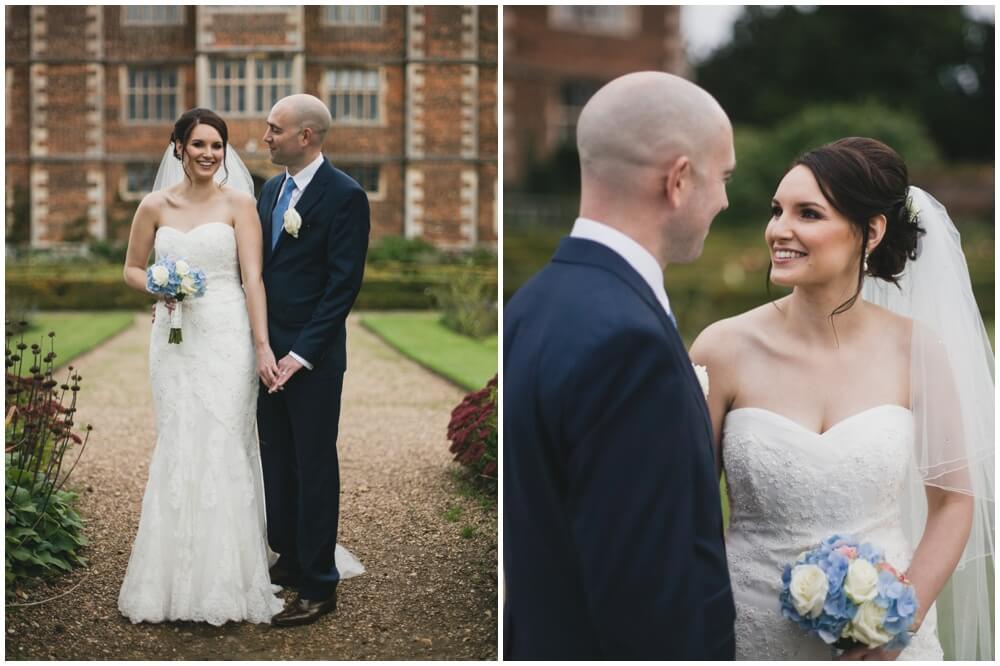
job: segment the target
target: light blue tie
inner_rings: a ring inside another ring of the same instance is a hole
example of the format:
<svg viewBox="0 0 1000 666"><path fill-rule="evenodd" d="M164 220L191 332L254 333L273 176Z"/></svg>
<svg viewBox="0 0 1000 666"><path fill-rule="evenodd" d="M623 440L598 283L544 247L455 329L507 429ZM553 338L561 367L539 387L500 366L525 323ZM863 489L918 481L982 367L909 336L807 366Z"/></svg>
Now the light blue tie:
<svg viewBox="0 0 1000 666"><path fill-rule="evenodd" d="M283 217L288 208L291 197L296 187L294 179L290 177L287 177L281 194L272 213L272 250L275 246L283 228Z"/></svg>

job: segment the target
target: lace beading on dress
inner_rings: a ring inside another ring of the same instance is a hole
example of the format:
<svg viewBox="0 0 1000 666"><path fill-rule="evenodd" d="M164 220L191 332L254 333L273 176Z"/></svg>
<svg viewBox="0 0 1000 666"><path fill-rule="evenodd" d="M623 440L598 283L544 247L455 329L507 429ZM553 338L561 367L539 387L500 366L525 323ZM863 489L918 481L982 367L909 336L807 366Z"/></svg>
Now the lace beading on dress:
<svg viewBox="0 0 1000 666"><path fill-rule="evenodd" d="M851 535L882 547L889 562L903 572L908 566L914 550L903 533L900 508L906 470L912 464L913 422L911 411L896 405L883 405L851 416L822 434L813 433L793 421L766 409L740 408L727 413L723 429L723 453L731 514L727 540L727 553L736 607L736 657L745 660L831 659L831 649L819 639L808 635L781 615L778 598L783 566L833 533ZM940 660L943 656L936 634L936 612L932 606L912 643L898 658L914 660Z"/></svg>
<svg viewBox="0 0 1000 666"><path fill-rule="evenodd" d="M206 295L183 301L183 343L168 344L168 318L166 308L159 303L150 339L149 361L157 437L142 508L139 528L119 598L119 610L133 621L198 620L217 625L230 621L266 622L284 606L269 578L264 519L262 477L255 424L258 383L252 336L239 272L234 229L225 223L206 223L186 233L170 228L159 228L155 241L157 259L173 254L206 272Z"/></svg>

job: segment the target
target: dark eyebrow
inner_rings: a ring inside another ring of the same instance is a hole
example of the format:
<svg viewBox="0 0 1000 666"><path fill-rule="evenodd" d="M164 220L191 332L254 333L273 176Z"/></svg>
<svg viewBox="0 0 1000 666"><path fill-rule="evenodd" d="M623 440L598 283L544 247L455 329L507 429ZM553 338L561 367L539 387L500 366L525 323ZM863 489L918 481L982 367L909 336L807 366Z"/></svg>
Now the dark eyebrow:
<svg viewBox="0 0 1000 666"><path fill-rule="evenodd" d="M804 208L810 206L825 210L825 206L815 202L808 201L804 202L799 202L797 207Z"/></svg>
<svg viewBox="0 0 1000 666"><path fill-rule="evenodd" d="M803 202L799 202L795 204L797 207L802 208L810 207L810 206L818 208L822 210L827 210L824 206L818 203L810 201L805 201ZM781 205L779 201L775 198L772 198L771 203L777 205Z"/></svg>
<svg viewBox="0 0 1000 666"><path fill-rule="evenodd" d="M279 130L283 129L281 127L270 122L265 123L273 130Z"/></svg>

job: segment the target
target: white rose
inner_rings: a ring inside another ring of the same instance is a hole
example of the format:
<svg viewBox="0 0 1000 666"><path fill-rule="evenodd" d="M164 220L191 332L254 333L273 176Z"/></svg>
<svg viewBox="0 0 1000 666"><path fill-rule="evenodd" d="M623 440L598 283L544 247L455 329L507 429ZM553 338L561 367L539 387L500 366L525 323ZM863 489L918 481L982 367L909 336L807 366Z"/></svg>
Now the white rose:
<svg viewBox="0 0 1000 666"><path fill-rule="evenodd" d="M862 643L869 647L878 647L884 645L893 638L882 626L887 611L872 601L864 602L859 608L856 615L847 625L843 631L842 636Z"/></svg>
<svg viewBox="0 0 1000 666"><path fill-rule="evenodd" d="M796 611L804 617L816 618L822 613L829 585L826 575L819 566L811 564L796 565L792 570L789 589Z"/></svg>
<svg viewBox="0 0 1000 666"><path fill-rule="evenodd" d="M692 364L697 378L706 399L709 394L709 378L707 370L707 367L700 365Z"/></svg>
<svg viewBox="0 0 1000 666"><path fill-rule="evenodd" d="M285 213L283 219L283 227L286 232L294 238L298 238L299 231L301 227L302 221L295 208L289 208Z"/></svg>
<svg viewBox="0 0 1000 666"><path fill-rule="evenodd" d="M183 277L190 273L190 267L186 262L182 260L175 261L175 270L178 275Z"/></svg>
<svg viewBox="0 0 1000 666"><path fill-rule="evenodd" d="M167 268L161 265L154 265L151 270L152 279L155 285L162 287L167 285L170 278L170 274Z"/></svg>
<svg viewBox="0 0 1000 666"><path fill-rule="evenodd" d="M194 279L189 275L182 277L180 284L180 290L183 294L188 295L192 295L196 293L197 289Z"/></svg>
<svg viewBox="0 0 1000 666"><path fill-rule="evenodd" d="M878 572L874 566L864 559L857 559L850 564L843 587L845 593L850 600L858 604L873 600L877 595Z"/></svg>

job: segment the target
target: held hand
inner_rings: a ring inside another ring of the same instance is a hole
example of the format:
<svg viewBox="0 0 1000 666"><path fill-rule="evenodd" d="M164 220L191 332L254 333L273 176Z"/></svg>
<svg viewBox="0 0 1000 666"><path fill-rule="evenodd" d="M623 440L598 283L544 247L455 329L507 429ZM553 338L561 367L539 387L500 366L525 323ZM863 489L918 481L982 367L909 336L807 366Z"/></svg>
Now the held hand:
<svg viewBox="0 0 1000 666"><path fill-rule="evenodd" d="M177 301L173 298L169 297L162 297L158 299L163 301L168 311L168 313L172 313L176 306ZM155 323L156 313L156 303L154 303L152 307L152 323Z"/></svg>
<svg viewBox="0 0 1000 666"><path fill-rule="evenodd" d="M269 346L265 346L257 350L257 360L258 374L263 383L271 390L278 378L279 370L273 352Z"/></svg>
<svg viewBox="0 0 1000 666"><path fill-rule="evenodd" d="M288 354L278 361L278 375L277 380L270 388L269 393L273 393L277 391L283 390L284 386L291 377L304 366Z"/></svg>
<svg viewBox="0 0 1000 666"><path fill-rule="evenodd" d="M902 650L886 650L879 648L870 648L863 646L858 646L846 650L837 660L896 660Z"/></svg>

